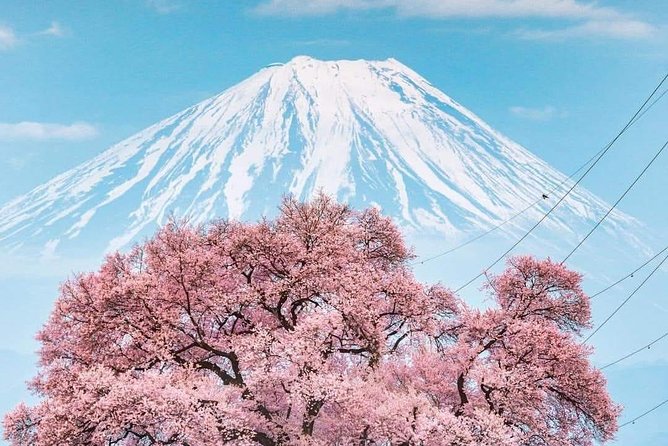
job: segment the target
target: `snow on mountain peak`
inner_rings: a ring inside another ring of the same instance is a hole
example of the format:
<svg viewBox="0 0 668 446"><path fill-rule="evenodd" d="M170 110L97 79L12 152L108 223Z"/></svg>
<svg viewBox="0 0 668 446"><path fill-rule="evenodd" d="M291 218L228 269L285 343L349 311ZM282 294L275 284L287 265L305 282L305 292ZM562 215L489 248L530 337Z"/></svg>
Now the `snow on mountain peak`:
<svg viewBox="0 0 668 446"><path fill-rule="evenodd" d="M19 249L30 245L53 254L68 246L99 245L101 250L123 247L152 230L171 213L199 222L215 217L254 218L273 212L283 193L306 197L321 189L357 206L379 205L405 227L451 234L475 228L488 228L503 220L564 180L563 175L517 144L492 129L486 123L397 60L374 61L358 60L323 61L300 55L284 64L271 64L235 86L135 134L92 159L0 207L0 246ZM591 221L605 210L606 204L586 191L578 190L566 201L549 223L554 230L569 231L570 226ZM614 212L609 225L624 225L633 221L630 217ZM538 206L527 212L526 218L536 219L546 208Z"/></svg>

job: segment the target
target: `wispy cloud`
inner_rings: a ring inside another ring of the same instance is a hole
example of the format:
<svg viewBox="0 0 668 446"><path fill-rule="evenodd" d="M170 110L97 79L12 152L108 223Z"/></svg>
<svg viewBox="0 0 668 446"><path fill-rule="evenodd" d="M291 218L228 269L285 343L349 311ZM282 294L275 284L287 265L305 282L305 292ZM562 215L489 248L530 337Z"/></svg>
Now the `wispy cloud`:
<svg viewBox="0 0 668 446"><path fill-rule="evenodd" d="M256 8L258 12L269 14L290 15L322 15L344 10L393 9L403 15L410 15L446 18L451 17L550 17L573 18L611 16L619 16L618 12L611 8L600 7L595 5L582 3L576 0L421 0L265 0Z"/></svg>
<svg viewBox="0 0 668 446"><path fill-rule="evenodd" d="M427 32L428 31L435 34L449 34L454 33L459 34L466 33L464 34L486 35L491 34L494 30L494 28L490 26L473 26L457 25L451 24L449 25L444 25L427 28Z"/></svg>
<svg viewBox="0 0 668 446"><path fill-rule="evenodd" d="M518 30L513 34L526 40L545 40L562 41L568 39L588 37L601 37L630 40L637 39L645 39L650 37L657 33L658 29L654 26L644 22L635 20L619 20L607 21L593 20L587 22L568 27L555 29L524 29Z"/></svg>
<svg viewBox="0 0 668 446"><path fill-rule="evenodd" d="M36 35L48 36L57 37L64 37L68 34L68 30L65 29L60 23L56 21L52 21L50 26L43 30L36 33Z"/></svg>
<svg viewBox="0 0 668 446"><path fill-rule="evenodd" d="M24 169L28 164L30 160L30 155L25 155L21 157L16 156L7 158L5 163L14 171L20 171Z"/></svg>
<svg viewBox="0 0 668 446"><path fill-rule="evenodd" d="M577 0L341 0L265 0L254 9L259 14L290 16L309 16L330 14L348 10L355 11L384 9L394 11L397 15L405 17L423 17L431 19L476 18L537 18L576 22L574 25L554 30L535 29L518 31L516 36L527 39L559 39L596 36L610 38L636 39L649 37L656 31L656 27L617 9Z"/></svg>
<svg viewBox="0 0 668 446"><path fill-rule="evenodd" d="M169 14L180 10L183 6L181 2L177 0L146 0L146 4L155 11L160 14Z"/></svg>
<svg viewBox="0 0 668 446"><path fill-rule="evenodd" d="M0 140L9 140L14 141L18 140L31 141L60 140L77 141L90 139L96 137L99 133L96 127L91 124L84 122L79 122L71 124L65 124L34 122L25 122L15 123L0 123Z"/></svg>
<svg viewBox="0 0 668 446"><path fill-rule="evenodd" d="M42 36L59 38L64 37L70 32L57 21L52 21L49 27L39 31L31 33L25 33L20 36L10 27L6 25L0 25L0 51L4 51L12 49L20 43L25 42L37 37Z"/></svg>
<svg viewBox="0 0 668 446"><path fill-rule="evenodd" d="M358 10L383 8L391 6L388 2L380 0L306 0L302 1L296 0L266 0L259 4L254 10L261 14L291 16L301 16L324 15L337 12L341 10Z"/></svg>
<svg viewBox="0 0 668 446"><path fill-rule="evenodd" d="M513 106L508 109L512 114L521 118L536 121L548 121L555 118L565 117L567 113L552 106L536 107Z"/></svg>
<svg viewBox="0 0 668 446"><path fill-rule="evenodd" d="M7 50L11 49L17 45L19 40L13 29L9 27L4 25L0 25L0 50Z"/></svg>
<svg viewBox="0 0 668 446"><path fill-rule="evenodd" d="M497 17L516 18L529 17L552 18L575 18L608 17L618 16L620 13L613 9L580 2L576 0L452 0L448 1L436 0L416 0L412 1L400 0L393 0L398 11L405 15L435 16L443 18L452 17Z"/></svg>
<svg viewBox="0 0 668 446"><path fill-rule="evenodd" d="M300 46L322 46L339 47L351 45L351 41L343 39L336 39L320 38L322 39L300 40L296 40L291 42L292 44Z"/></svg>

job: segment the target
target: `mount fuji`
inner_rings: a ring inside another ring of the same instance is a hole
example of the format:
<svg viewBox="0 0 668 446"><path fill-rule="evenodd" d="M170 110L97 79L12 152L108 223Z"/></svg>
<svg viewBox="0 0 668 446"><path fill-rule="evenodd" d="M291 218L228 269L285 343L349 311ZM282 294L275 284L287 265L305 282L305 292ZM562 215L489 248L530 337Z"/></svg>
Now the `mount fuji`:
<svg viewBox="0 0 668 446"><path fill-rule="evenodd" d="M105 152L0 207L0 246L6 252L41 252L43 256L67 255L91 249L102 251L123 248L151 232L171 214L189 218L194 224L216 217L254 219L273 212L282 195L289 193L304 199L320 189L358 207L376 205L409 231L445 234L454 237L468 231L492 228L549 191L572 184L563 174L495 130L409 68L394 59L379 61L323 61L301 56L283 64L271 64L239 84L158 123L109 148ZM577 228L588 226L608 209L607 203L578 187L546 223L550 231L573 236ZM612 212L605 225L611 233L627 232L640 223L621 212ZM551 196L521 215L525 221L536 221L556 200Z"/></svg>

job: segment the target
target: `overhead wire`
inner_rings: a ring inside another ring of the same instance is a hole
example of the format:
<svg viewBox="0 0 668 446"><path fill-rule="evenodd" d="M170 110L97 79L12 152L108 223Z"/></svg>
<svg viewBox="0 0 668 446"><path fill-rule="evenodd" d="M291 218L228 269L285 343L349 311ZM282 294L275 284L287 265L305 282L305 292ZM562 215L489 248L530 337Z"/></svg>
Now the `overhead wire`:
<svg viewBox="0 0 668 446"><path fill-rule="evenodd" d="M615 310L582 342L583 344L587 342L602 328L627 304L630 300L645 284L668 259L668 255L666 255L661 261L645 278L630 294L621 304L617 306Z"/></svg>
<svg viewBox="0 0 668 446"><path fill-rule="evenodd" d="M641 172L637 175L633 181L609 209L596 223L591 229L566 256L561 262L561 264L565 263L584 243L605 220L633 188L658 158L668 145L668 139L666 141L649 162L645 166Z"/></svg>
<svg viewBox="0 0 668 446"><path fill-rule="evenodd" d="M637 349L601 367L600 371L613 366L650 348L657 343L668 337L668 331L657 338ZM668 245L661 250L630 273L605 288L590 296L590 299L595 298L627 279L631 277L657 258L668 249ZM666 404L668 404L668 399L666 399L632 419L620 425L619 429L634 424L639 420L650 414ZM619 309L624 306L633 295L665 261L665 256L662 261L632 294L600 325L596 331L591 334L585 341L589 340L595 333L599 329L609 321ZM666 88L652 103L650 107L657 103L668 91ZM586 239L596 227L594 227L578 246L564 259L565 262L572 254ZM648 110L647 108L638 118L642 117Z"/></svg>
<svg viewBox="0 0 668 446"><path fill-rule="evenodd" d="M663 253L668 250L668 245L660 251L631 272L625 276L621 278L597 292L589 296L590 299L593 299L608 291L627 279L632 277L650 263L657 258Z"/></svg>
<svg viewBox="0 0 668 446"><path fill-rule="evenodd" d="M668 93L668 88L666 88L662 93L658 95L655 99L636 119L636 121L642 118L644 115L646 113L660 100Z"/></svg>
<svg viewBox="0 0 668 446"><path fill-rule="evenodd" d="M658 409L664 405L668 403L668 399L666 399L661 402L655 406L636 417L620 425L619 424L619 428L622 428L628 425L635 424L635 422L642 418L643 418Z"/></svg>
<svg viewBox="0 0 668 446"><path fill-rule="evenodd" d="M590 299L597 297L627 279L631 277L661 255L664 251L668 250L668 245L661 250L633 271L605 288L590 296ZM651 348L655 344L668 337L668 331L657 338L645 345L601 367L600 370L603 370L619 363L641 352ZM585 341L586 342L622 308L630 299L635 293L660 267L666 260L665 256L661 263L655 268L626 300L620 304L614 312L592 333L588 337ZM657 410L668 403L668 399L666 399L632 419L620 425L620 429L632 424ZM666 88L652 103L650 107L657 103L668 91ZM642 117L647 111L646 109L638 118Z"/></svg>
<svg viewBox="0 0 668 446"><path fill-rule="evenodd" d="M422 264L437 259L460 249L480 239L503 226L521 215L544 200L543 195L524 208L486 231L450 249L417 262L412 263L411 265ZM554 187L546 192L546 196L550 195L562 187L567 181L571 179L587 166L601 153L603 149L601 149L576 170Z"/></svg>
<svg viewBox="0 0 668 446"><path fill-rule="evenodd" d="M644 106L665 81L668 76L667 74L629 122L609 144L598 152L574 172L547 193L552 193L596 159L594 166L620 136L632 125L642 118L652 107L668 93L668 89L664 90L648 107ZM434 260L461 249L495 231L524 213L541 202L543 196L515 214L484 232L458 245L443 252L414 263L421 264ZM562 264L578 249L625 196L665 148L665 144L636 179L606 214L564 259ZM629 296L625 299L601 325L585 339L584 343L590 339L621 309L667 260L667 255ZM601 295L625 280L632 277L667 250L668 245L630 273L590 296L591 300ZM585 173L536 225L497 260L489 266L487 270L494 266L526 238L565 198L593 167L593 164ZM618 359L601 367L602 370L617 364L649 348L655 344L668 337L668 331L649 343ZM633 424L668 403L668 398L632 419L620 425L620 428ZM486 270L455 291L460 291L478 278L485 274Z"/></svg>
<svg viewBox="0 0 668 446"><path fill-rule="evenodd" d="M599 368L601 370L603 370L619 363L641 352L651 348L655 344L664 339L668 336L668 331L662 335L649 343L626 355L622 357Z"/></svg>
<svg viewBox="0 0 668 446"><path fill-rule="evenodd" d="M526 207L482 233L467 240L453 247L425 259L410 263L410 266L421 265L445 256L451 253L459 250L497 230L542 202L545 199L541 196ZM591 157L576 170L566 177L557 185L548 191L546 195L550 195L562 187L567 181L571 179L592 162L605 148L603 148ZM648 105L633 121L631 125L635 124L668 93L668 87Z"/></svg>
<svg viewBox="0 0 668 446"><path fill-rule="evenodd" d="M668 78L668 72L642 104L627 123L605 147L599 154L594 161L566 192L529 230L499 257L489 265L483 271L455 290L456 293L464 289L476 280L486 274L488 270L492 268L502 260L533 232L571 193L598 163L612 147L616 142L628 129L636 120L650 102L656 93Z"/></svg>
<svg viewBox="0 0 668 446"><path fill-rule="evenodd" d="M550 194L557 190L566 182L587 166L595 159L595 161L570 189L566 193L527 233L498 259L490 265L487 269L454 292L458 292L483 275L489 269L494 266L524 240L572 191L609 149L614 143L628 128L639 120L660 100L668 93L668 89L664 90L649 106L644 107L668 77L668 73L661 81L657 87L634 115L629 122L609 144L598 152L573 173L548 192ZM460 249L482 238L513 220L541 202L545 197L541 197L515 214L484 232L450 249L416 263L422 264L437 259ZM668 143L667 141L633 182L616 202L592 229L564 259L562 263L566 261L586 240L598 227L602 222L628 193L663 151ZM614 317L614 316L645 284L668 259L668 254L662 260L623 302L585 339L584 344ZM668 250L668 245L630 273L591 296L592 299L601 295L638 272ZM662 340L668 337L668 331L649 343L600 368L602 370L617 364L651 347ZM668 403L667 399L632 419L620 425L620 428L633 424Z"/></svg>

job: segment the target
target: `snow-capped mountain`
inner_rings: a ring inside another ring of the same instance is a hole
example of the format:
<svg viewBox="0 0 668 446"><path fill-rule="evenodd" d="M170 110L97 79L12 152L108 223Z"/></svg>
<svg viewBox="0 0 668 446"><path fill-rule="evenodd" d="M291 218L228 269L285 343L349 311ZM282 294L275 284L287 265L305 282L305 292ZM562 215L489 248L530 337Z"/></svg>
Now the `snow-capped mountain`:
<svg viewBox="0 0 668 446"><path fill-rule="evenodd" d="M299 56L285 64L272 64L235 86L131 136L96 157L0 207L0 246L14 250L33 248L50 255L73 246L99 246L99 250L121 248L153 230L172 213L198 222L215 217L253 219L274 211L282 196L288 192L304 198L321 189L357 206L377 205L407 228L451 234L476 228L485 229L499 223L564 181L564 175L498 132L409 68L392 58L384 61L322 61ZM578 188L546 224L561 232L591 222L605 211L607 204L586 191ZM534 222L555 199L551 197L522 216ZM633 218L614 212L607 225L635 225Z"/></svg>

